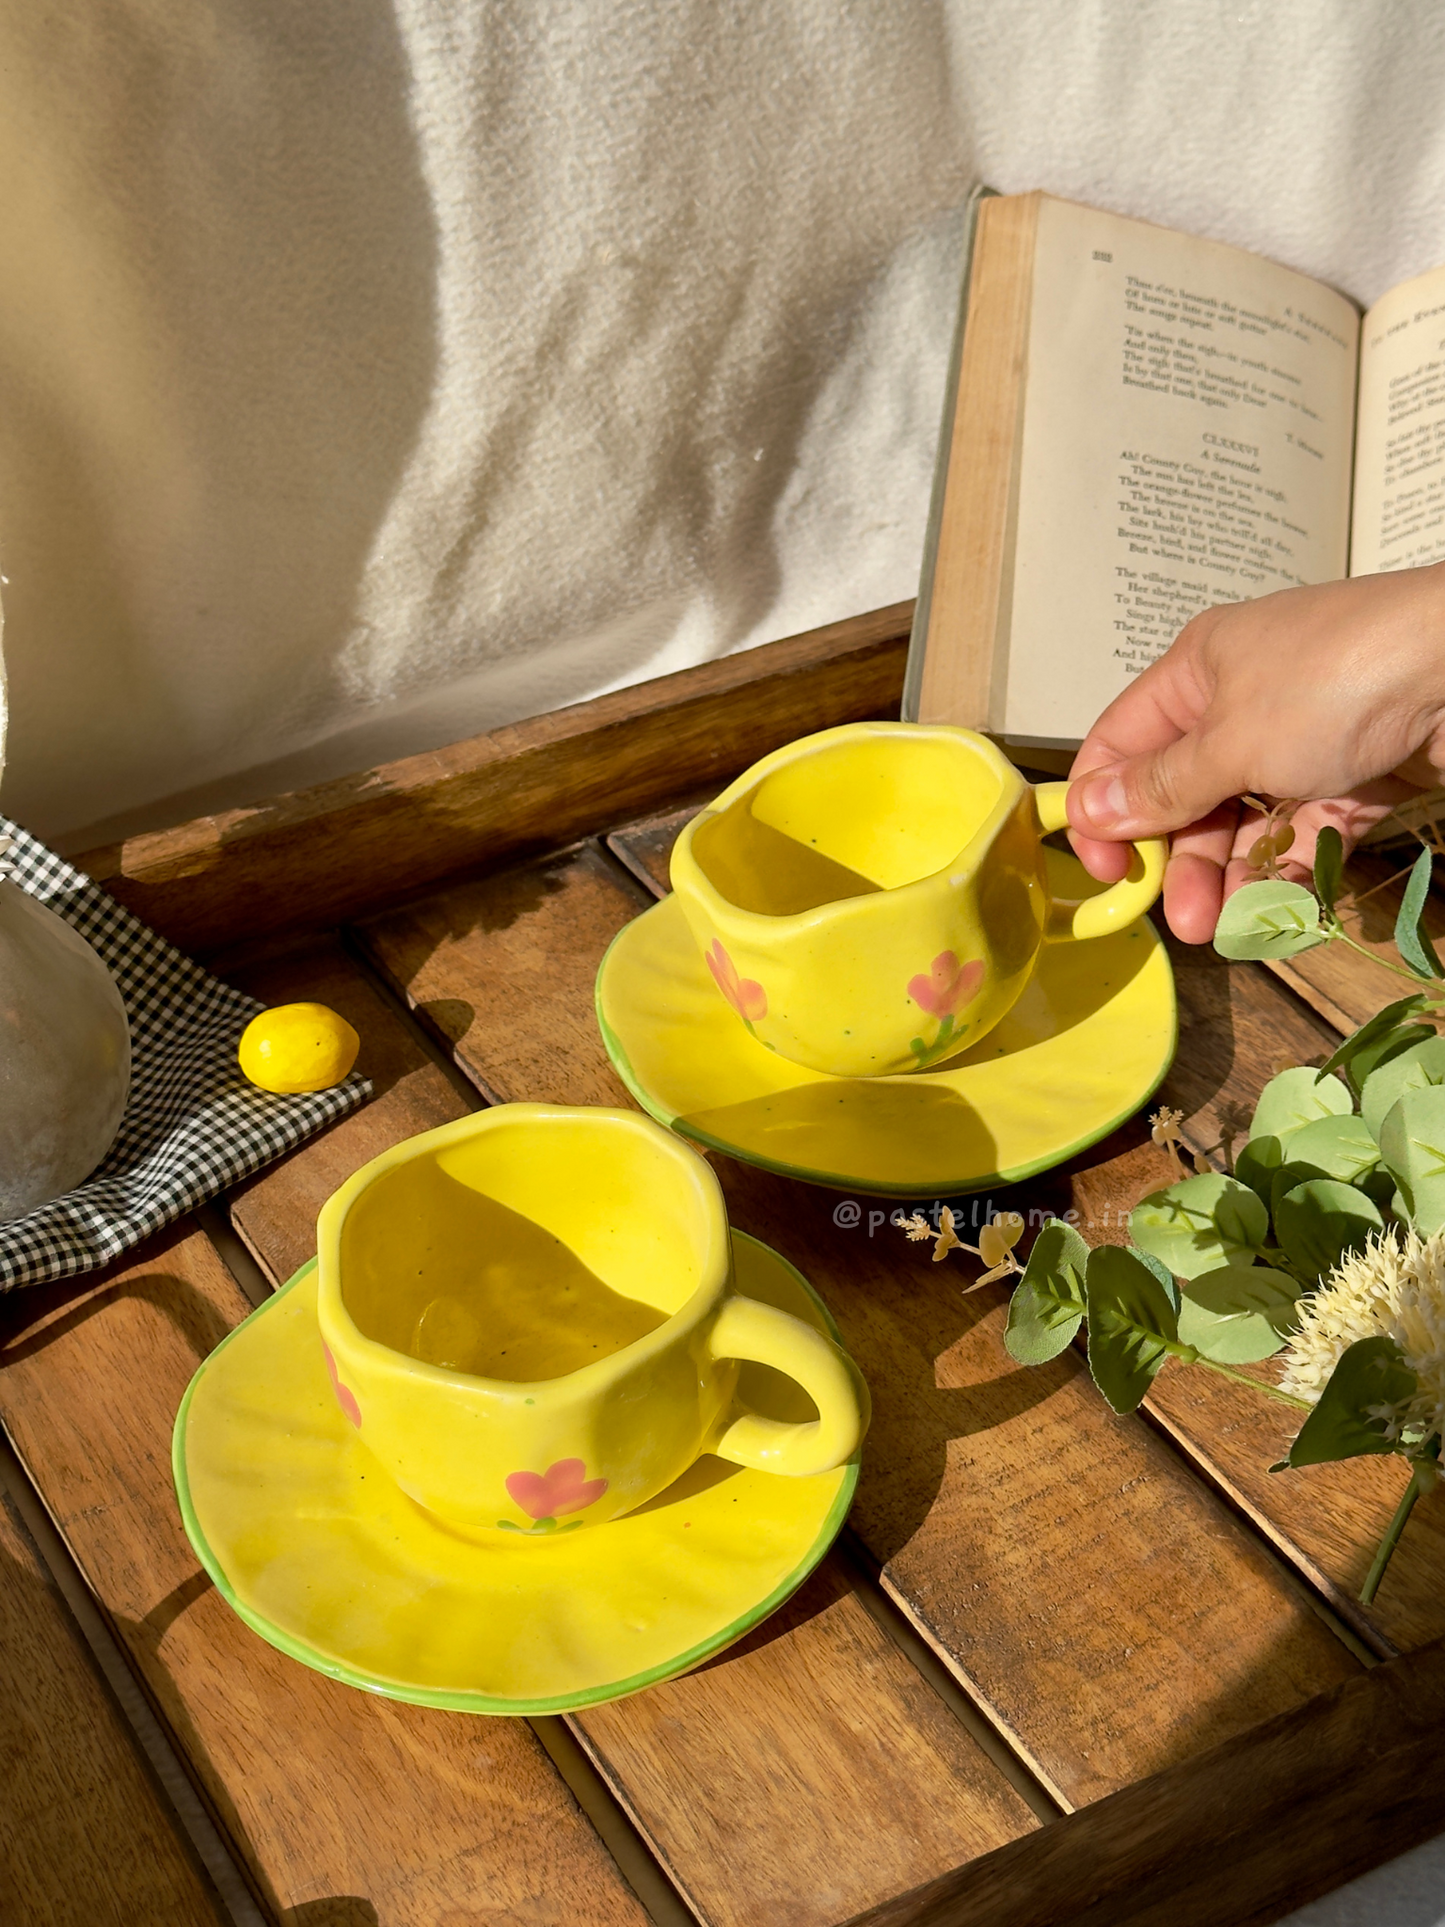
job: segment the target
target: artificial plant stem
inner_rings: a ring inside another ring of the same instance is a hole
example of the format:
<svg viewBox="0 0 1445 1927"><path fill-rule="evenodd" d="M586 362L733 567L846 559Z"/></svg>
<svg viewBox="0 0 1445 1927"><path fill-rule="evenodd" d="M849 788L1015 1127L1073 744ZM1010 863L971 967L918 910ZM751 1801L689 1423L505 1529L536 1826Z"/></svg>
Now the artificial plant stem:
<svg viewBox="0 0 1445 1927"><path fill-rule="evenodd" d="M1193 1361L1254 1390L1299 1409L1306 1410L1313 1409L1308 1401L1296 1397L1271 1384L1235 1370L1199 1353Z"/></svg>
<svg viewBox="0 0 1445 1927"><path fill-rule="evenodd" d="M1359 1596L1362 1604L1372 1605L1388 1565L1419 1495L1418 1483L1412 1470L1410 1479L1388 1528L1381 1541Z"/></svg>
<svg viewBox="0 0 1445 1927"><path fill-rule="evenodd" d="M1421 1493L1419 1470L1412 1465L1411 1477L1388 1528L1381 1541L1359 1596L1362 1604L1372 1604L1409 1517ZM1425 1449L1430 1460L1439 1460L1442 1440L1437 1435Z"/></svg>

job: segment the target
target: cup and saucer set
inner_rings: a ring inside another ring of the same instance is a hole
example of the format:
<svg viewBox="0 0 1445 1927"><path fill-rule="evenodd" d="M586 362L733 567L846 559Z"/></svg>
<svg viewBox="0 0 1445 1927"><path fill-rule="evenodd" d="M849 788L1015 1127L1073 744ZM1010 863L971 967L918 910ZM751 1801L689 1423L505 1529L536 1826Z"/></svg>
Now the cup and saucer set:
<svg viewBox="0 0 1445 1927"><path fill-rule="evenodd" d="M784 1258L729 1225L717 1177L687 1139L814 1183L891 1195L968 1191L1018 1180L1101 1138L1146 1100L1166 1070L1176 1037L1172 978L1160 941L1143 917L1162 880L1163 846L1137 845L1125 880L1102 890L1042 839L1063 825L1064 783L1029 786L987 740L964 730L879 722L826 731L765 758L688 825L672 857L674 893L621 932L598 973L597 1014L610 1055L646 1113L511 1103L405 1141L355 1173L320 1211L317 1257L229 1336L200 1366L176 1416L173 1462L184 1525L210 1577L248 1626L300 1662L367 1691L450 1709L515 1716L579 1710L688 1671L740 1637L796 1591L840 1530L856 1486L869 1395L820 1298Z"/></svg>

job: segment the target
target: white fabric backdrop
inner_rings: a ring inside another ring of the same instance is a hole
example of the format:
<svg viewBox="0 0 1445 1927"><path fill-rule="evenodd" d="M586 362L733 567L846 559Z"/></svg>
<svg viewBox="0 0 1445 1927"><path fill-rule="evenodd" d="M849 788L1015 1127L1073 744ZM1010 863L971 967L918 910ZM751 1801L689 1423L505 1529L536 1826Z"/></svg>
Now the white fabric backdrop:
<svg viewBox="0 0 1445 1927"><path fill-rule="evenodd" d="M674 0L587 6L546 0L96 0L68 9L0 5L0 533L13 713L4 806L41 834L78 848L102 827L145 826L352 769L913 593L958 271L959 211L971 181L1051 190L1258 248L1366 299L1445 258L1445 18L1425 0L934 0ZM1299 1917L1311 1927L1434 1927L1445 1920L1445 1848L1431 1847Z"/></svg>
<svg viewBox="0 0 1445 1927"><path fill-rule="evenodd" d="M5 807L71 847L104 822L146 823L331 775L909 594L915 584L944 357L955 298L960 205L977 175L1009 190L1037 185L1250 244L1366 296L1445 257L1445 36L1435 7L1340 0L1026 0L567 4L555 0L104 0L58 9L0 6L0 541L14 718Z"/></svg>

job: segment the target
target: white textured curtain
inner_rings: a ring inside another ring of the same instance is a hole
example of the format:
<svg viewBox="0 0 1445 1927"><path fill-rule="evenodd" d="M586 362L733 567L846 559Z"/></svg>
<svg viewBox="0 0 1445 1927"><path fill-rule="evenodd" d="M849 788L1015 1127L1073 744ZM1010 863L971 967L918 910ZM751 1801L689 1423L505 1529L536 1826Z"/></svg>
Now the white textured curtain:
<svg viewBox="0 0 1445 1927"><path fill-rule="evenodd" d="M4 808L66 846L339 773L910 594L916 581L966 191L979 176L1008 191L1038 186L1253 246L1366 297L1445 258L1445 31L1433 5L1293 0L1019 0L584 5L534 0L102 0L56 9L0 3L0 548L13 714Z"/></svg>

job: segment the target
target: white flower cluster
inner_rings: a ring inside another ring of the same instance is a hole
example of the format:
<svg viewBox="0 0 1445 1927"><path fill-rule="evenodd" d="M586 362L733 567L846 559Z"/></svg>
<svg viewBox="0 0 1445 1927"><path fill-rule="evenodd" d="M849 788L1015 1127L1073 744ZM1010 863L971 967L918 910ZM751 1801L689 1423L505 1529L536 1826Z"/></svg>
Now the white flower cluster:
<svg viewBox="0 0 1445 1927"><path fill-rule="evenodd" d="M1445 1429L1445 1231L1422 1240L1415 1231L1389 1229L1362 1251L1346 1257L1313 1294L1300 1301L1300 1328L1282 1359L1281 1390L1315 1403L1344 1351L1357 1340L1383 1335L1393 1339L1418 1383L1414 1396L1380 1413L1390 1438L1418 1444Z"/></svg>

